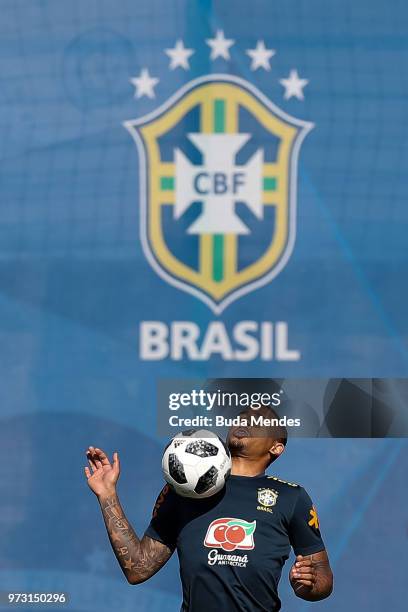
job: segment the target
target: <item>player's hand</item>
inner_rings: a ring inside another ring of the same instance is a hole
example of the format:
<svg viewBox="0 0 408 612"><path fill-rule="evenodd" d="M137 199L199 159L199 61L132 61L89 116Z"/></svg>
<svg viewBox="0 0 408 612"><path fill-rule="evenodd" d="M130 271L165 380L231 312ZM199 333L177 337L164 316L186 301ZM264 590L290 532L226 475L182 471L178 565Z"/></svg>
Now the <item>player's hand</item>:
<svg viewBox="0 0 408 612"><path fill-rule="evenodd" d="M88 484L91 489L98 497L102 497L114 495L116 491L116 484L120 474L120 464L117 451L113 455L112 464L103 450L90 446L86 451L89 467L85 467L84 469Z"/></svg>
<svg viewBox="0 0 408 612"><path fill-rule="evenodd" d="M312 590L316 583L317 577L317 572L314 566L312 557L303 557L302 555L298 555L295 562L291 568L289 576L292 587L297 594L305 593Z"/></svg>

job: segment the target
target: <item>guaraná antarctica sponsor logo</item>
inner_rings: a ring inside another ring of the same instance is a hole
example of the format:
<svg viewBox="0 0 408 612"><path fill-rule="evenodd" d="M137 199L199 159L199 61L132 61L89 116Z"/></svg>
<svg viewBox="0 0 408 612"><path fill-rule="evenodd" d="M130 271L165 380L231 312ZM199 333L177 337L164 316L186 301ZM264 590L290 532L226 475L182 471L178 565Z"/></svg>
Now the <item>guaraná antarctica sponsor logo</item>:
<svg viewBox="0 0 408 612"><path fill-rule="evenodd" d="M252 83L238 76L226 73L213 73L202 75L187 82L162 104L144 116L123 122L137 145L139 173L140 238L145 257L157 274L169 284L201 300L218 316L234 301L272 281L286 267L295 243L296 223L298 160L302 142L314 124L291 116L272 101ZM191 321L142 321L140 328L140 356L142 360L181 359L207 361L215 354L224 360L240 361L263 360L298 361L301 351L289 349L287 322L240 321L229 334L222 321L212 321L205 330ZM163 50L170 59L169 76L176 69L189 71L191 56L200 50L186 49L182 40L178 40L174 48ZM270 60L277 52L266 48L262 40L245 52L251 59L251 71L271 69ZM230 49L236 42L219 31L215 38L204 41L211 49L210 60L230 60ZM147 68L142 68L140 76L130 79L136 88L135 97L154 98L159 79L150 75ZM278 80L285 90L284 98L304 99L303 88L309 83L292 70L288 78Z"/></svg>
<svg viewBox="0 0 408 612"><path fill-rule="evenodd" d="M248 560L248 556L239 554L230 554L238 550L248 551L255 549L254 534L256 527L256 521L249 522L242 519L224 517L211 522L208 528L204 541L204 546L212 549L208 554L208 565L229 565L241 567L246 567ZM219 551L220 548L224 553Z"/></svg>

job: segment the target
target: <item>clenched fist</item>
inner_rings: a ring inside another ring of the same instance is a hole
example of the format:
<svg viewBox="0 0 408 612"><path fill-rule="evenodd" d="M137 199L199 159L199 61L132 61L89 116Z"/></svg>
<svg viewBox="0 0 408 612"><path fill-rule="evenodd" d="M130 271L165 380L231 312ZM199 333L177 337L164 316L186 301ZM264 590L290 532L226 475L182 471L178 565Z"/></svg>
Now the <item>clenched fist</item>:
<svg viewBox="0 0 408 612"><path fill-rule="evenodd" d="M295 562L290 571L289 578L290 576L290 581L294 590L297 594L312 590L317 580L317 573L316 568L313 562L313 554L309 557L303 557L302 555L298 555Z"/></svg>

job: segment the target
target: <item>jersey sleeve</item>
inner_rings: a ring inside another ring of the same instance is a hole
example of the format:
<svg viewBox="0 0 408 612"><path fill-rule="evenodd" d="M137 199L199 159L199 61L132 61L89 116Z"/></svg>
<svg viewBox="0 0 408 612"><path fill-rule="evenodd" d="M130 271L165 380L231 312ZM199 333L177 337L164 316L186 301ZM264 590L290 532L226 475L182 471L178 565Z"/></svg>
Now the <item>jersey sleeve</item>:
<svg viewBox="0 0 408 612"><path fill-rule="evenodd" d="M178 534L177 521L178 512L177 511L177 496L171 489L169 485L165 485L158 497L154 506L150 523L145 532L147 536L162 543L172 550L176 547L176 543Z"/></svg>
<svg viewBox="0 0 408 612"><path fill-rule="evenodd" d="M296 555L306 556L324 550L325 546L320 533L319 521L316 509L310 497L304 489L300 487L299 493L289 525L289 536L290 542Z"/></svg>

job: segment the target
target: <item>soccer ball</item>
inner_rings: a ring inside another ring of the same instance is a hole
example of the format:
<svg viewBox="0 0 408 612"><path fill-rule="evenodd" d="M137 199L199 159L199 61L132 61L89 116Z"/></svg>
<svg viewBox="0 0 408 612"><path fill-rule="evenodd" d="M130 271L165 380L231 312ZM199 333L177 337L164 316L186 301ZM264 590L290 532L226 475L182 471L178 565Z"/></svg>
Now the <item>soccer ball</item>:
<svg viewBox="0 0 408 612"><path fill-rule="evenodd" d="M221 438L211 431L201 429L184 431L177 434L165 448L162 461L162 466L164 477L168 484L181 496L198 499L210 497L222 489L230 473L231 467L231 456L229 450Z"/></svg>

